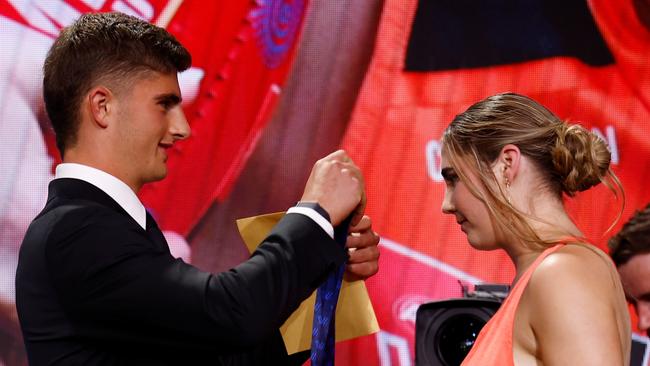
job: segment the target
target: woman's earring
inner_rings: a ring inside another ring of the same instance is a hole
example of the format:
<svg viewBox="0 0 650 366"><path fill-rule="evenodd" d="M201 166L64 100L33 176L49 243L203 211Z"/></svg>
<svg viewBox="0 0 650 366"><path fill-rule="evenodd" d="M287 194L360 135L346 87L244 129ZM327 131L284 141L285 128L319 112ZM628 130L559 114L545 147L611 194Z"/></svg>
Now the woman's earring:
<svg viewBox="0 0 650 366"><path fill-rule="evenodd" d="M510 189L510 182L508 178L506 177L505 176L505 181L506 195L506 199L509 204L511 204Z"/></svg>

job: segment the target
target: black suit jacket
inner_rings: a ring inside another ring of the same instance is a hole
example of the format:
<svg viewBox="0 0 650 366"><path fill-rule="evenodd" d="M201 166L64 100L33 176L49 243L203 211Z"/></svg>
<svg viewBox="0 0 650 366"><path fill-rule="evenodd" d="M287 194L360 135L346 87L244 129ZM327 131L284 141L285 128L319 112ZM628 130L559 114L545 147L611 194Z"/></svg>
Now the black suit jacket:
<svg viewBox="0 0 650 366"><path fill-rule="evenodd" d="M212 365L249 364L287 364L293 362L287 356L277 329L291 313L346 257L345 252L312 220L300 214L287 214L248 260L229 271L215 274L202 271L171 256L166 241L149 215L146 232L111 198L98 188L84 181L68 178L52 180L46 206L30 225L21 247L16 278L16 303L30 364L35 365L133 365L200 364Z"/></svg>

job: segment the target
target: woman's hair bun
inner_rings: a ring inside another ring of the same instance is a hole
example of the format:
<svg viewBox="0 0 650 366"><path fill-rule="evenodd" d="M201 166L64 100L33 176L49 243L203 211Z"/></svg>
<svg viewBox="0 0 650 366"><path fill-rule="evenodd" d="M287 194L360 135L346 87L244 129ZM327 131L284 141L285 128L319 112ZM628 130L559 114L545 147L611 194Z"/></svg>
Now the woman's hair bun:
<svg viewBox="0 0 650 366"><path fill-rule="evenodd" d="M559 123L556 128L556 140L555 145L551 150L553 164L556 172L559 176L563 191L570 196L587 189L600 183L606 175L610 165L611 154L605 142L594 133L577 124Z"/></svg>

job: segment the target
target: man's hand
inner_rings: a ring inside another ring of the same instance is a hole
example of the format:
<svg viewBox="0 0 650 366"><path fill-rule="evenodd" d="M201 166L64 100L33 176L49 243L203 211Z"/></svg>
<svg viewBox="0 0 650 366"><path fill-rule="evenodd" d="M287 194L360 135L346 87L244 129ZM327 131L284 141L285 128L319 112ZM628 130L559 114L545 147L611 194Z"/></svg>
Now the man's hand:
<svg viewBox="0 0 650 366"><path fill-rule="evenodd" d="M352 215L351 226L355 226L360 223L365 207L366 201L363 177L358 167L354 164L345 151L339 150L316 162L312 170L304 191L301 201L308 202L316 202L328 212L333 226L337 226L348 216Z"/></svg>
<svg viewBox="0 0 650 366"><path fill-rule="evenodd" d="M346 269L346 279L350 281L359 280L364 280L376 274L379 268L378 261L380 254L378 246L379 240L379 236L371 229L371 219L367 216L363 216L359 223L355 226L350 226L350 235L348 236L346 245L349 249L349 258Z"/></svg>

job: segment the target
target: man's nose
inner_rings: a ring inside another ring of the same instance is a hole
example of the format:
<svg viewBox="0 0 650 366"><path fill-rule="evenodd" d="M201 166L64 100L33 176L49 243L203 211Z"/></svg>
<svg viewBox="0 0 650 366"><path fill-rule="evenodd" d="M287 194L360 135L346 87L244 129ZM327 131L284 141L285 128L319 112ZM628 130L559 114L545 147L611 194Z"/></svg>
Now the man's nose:
<svg viewBox="0 0 650 366"><path fill-rule="evenodd" d="M191 130L188 123L182 108L179 105L175 111L170 124L170 132L173 136L175 140L182 140L188 138L191 134Z"/></svg>

